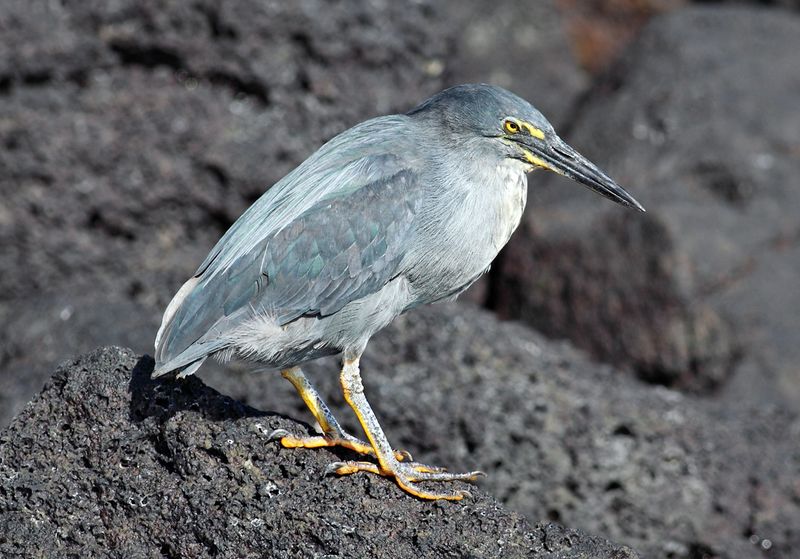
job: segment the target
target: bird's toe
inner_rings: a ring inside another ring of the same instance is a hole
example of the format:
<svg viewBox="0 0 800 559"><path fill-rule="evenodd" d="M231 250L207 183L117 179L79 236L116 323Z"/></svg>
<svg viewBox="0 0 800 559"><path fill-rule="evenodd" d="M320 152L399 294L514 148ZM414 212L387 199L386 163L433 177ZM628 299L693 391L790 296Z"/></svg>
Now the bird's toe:
<svg viewBox="0 0 800 559"><path fill-rule="evenodd" d="M476 481L478 477L487 475L480 471L474 471L462 473L453 473L449 472L444 468L417 463L400 463L398 469L406 478L413 482L426 481Z"/></svg>
<svg viewBox="0 0 800 559"><path fill-rule="evenodd" d="M400 488L412 495L421 499L430 500L444 500L457 501L461 500L465 497L471 497L471 493L467 490L443 491L435 491L426 489L419 486L413 481L401 475L395 475L395 479Z"/></svg>
<svg viewBox="0 0 800 559"><path fill-rule="evenodd" d="M378 465L370 462L360 461L344 461L340 462L334 462L328 465L323 473L323 477L331 475L347 475L356 473L361 471L365 471L373 474L382 475L382 473Z"/></svg>

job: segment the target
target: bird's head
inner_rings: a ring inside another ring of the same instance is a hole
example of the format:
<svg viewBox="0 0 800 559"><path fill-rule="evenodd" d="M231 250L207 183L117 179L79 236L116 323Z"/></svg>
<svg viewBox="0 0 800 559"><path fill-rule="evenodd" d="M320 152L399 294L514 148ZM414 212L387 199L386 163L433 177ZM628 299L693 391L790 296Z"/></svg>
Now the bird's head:
<svg viewBox="0 0 800 559"><path fill-rule="evenodd" d="M544 116L527 101L500 87L481 84L467 84L449 88L435 95L410 112L409 116L431 120L450 141L478 139L486 140L484 146L499 157L521 161L530 171L541 168L569 177L617 203L644 211L643 207L628 193L595 165L561 139Z"/></svg>

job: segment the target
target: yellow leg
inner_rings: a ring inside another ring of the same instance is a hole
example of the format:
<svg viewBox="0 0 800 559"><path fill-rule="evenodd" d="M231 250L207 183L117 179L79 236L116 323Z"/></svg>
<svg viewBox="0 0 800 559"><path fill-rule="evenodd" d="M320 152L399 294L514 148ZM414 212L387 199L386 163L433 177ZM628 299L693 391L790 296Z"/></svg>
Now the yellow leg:
<svg viewBox="0 0 800 559"><path fill-rule="evenodd" d="M291 383L299 394L325 433L331 432L340 427L327 406L322 400L318 393L298 366L281 371L281 375Z"/></svg>
<svg viewBox="0 0 800 559"><path fill-rule="evenodd" d="M270 434L270 440L278 439L285 448L316 448L338 446L346 448L360 454L375 455L372 446L346 433L335 418L316 390L298 366L281 371L282 376L288 380L295 388L324 432L323 436L314 436L300 437L292 435L281 429ZM396 459L400 461L409 461L413 459L406 450L393 451Z"/></svg>
<svg viewBox="0 0 800 559"><path fill-rule="evenodd" d="M359 371L358 358L351 360L345 360L340 377L342 387L346 401L354 411L371 445L378 460L378 465L368 462L340 462L329 465L328 472L344 475L363 471L393 478L404 491L423 499L436 499L459 500L470 493L463 490L448 492L429 491L417 486L415 482L426 481L473 481L484 473L477 471L458 474L448 473L444 469L411 462L399 462L365 397Z"/></svg>

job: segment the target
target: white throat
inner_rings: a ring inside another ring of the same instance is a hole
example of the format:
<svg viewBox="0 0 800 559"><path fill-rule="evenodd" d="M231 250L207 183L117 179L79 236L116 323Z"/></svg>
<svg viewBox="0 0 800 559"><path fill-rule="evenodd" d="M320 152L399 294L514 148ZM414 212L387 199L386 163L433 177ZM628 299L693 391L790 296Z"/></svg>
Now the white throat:
<svg viewBox="0 0 800 559"><path fill-rule="evenodd" d="M526 172L530 170L531 166L521 161L506 158L495 170L496 184L492 185L497 191L499 195L498 205L499 216L495 242L498 250L506 244L520 223L527 202L527 181Z"/></svg>

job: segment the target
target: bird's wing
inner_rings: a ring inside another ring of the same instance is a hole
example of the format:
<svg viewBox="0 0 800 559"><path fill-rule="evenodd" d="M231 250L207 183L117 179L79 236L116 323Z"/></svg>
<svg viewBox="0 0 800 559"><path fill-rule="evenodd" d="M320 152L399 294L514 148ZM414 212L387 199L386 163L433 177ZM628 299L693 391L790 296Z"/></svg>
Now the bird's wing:
<svg viewBox="0 0 800 559"><path fill-rule="evenodd" d="M361 133L349 138L337 137L270 190L243 214L217 244L195 275L197 282L163 324L157 340L156 361L163 373L185 365L223 348L217 342L231 329L256 312L267 314L281 326L301 316L326 316L336 312L349 302L378 291L397 274L420 198L419 176L414 170L414 146L403 146L401 157L389 151L388 143L361 141L370 135L368 130L350 129Z"/></svg>

